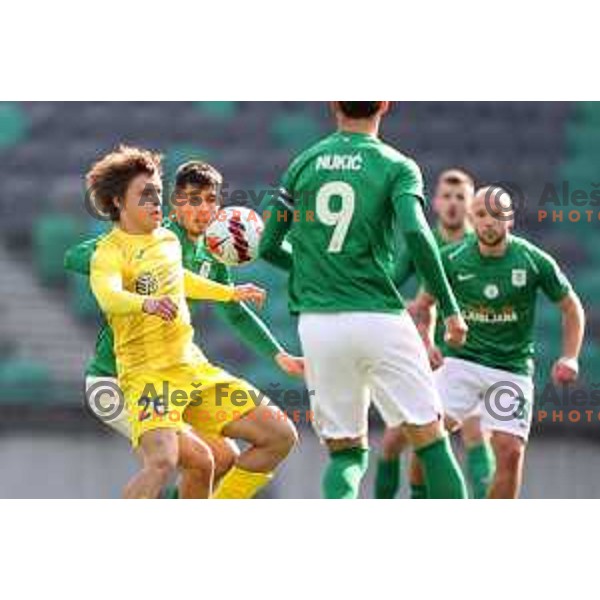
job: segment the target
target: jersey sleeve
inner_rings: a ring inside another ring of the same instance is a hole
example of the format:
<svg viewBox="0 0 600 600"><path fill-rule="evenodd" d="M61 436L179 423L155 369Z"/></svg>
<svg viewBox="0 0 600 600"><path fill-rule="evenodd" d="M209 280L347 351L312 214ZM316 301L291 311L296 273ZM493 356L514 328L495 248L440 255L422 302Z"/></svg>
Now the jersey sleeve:
<svg viewBox="0 0 600 600"><path fill-rule="evenodd" d="M396 284L399 288L405 285L412 275L416 273L415 266L411 256L406 247L403 247L399 252L396 263L396 267L394 279Z"/></svg>
<svg viewBox="0 0 600 600"><path fill-rule="evenodd" d="M143 312L143 305L147 297L128 292L123 289L123 261L121 253L118 248L111 244L100 244L94 253L91 263L90 278L91 287L101 309L106 315L117 315L138 314Z"/></svg>
<svg viewBox="0 0 600 600"><path fill-rule="evenodd" d="M393 171L392 194L392 200L394 204L399 201L402 197L417 197L425 207L426 203L425 188L422 173L420 167L412 160L408 159L396 164Z"/></svg>
<svg viewBox="0 0 600 600"><path fill-rule="evenodd" d="M205 300L221 302L230 302L233 300L234 292L233 286L220 284L195 274L187 270L184 270L184 275L185 293L186 297L192 300Z"/></svg>
<svg viewBox="0 0 600 600"><path fill-rule="evenodd" d="M549 300L556 303L561 301L571 292L572 287L568 279L554 259L549 254L537 248L534 256L534 260L538 271L539 283L540 287Z"/></svg>
<svg viewBox="0 0 600 600"><path fill-rule="evenodd" d="M286 241L286 237L290 230L294 208L294 200L292 194L284 187L290 180L289 169L282 181L282 188L270 196L261 206L262 214L268 216L260 243L259 252L260 257L276 267L289 272L293 268L292 250L290 245Z"/></svg>
<svg viewBox="0 0 600 600"><path fill-rule="evenodd" d="M96 237L69 248L66 252L64 258L64 269L78 274L89 276L91 267L92 258L95 252L101 237Z"/></svg>
<svg viewBox="0 0 600 600"><path fill-rule="evenodd" d="M438 301L443 317L447 318L460 313L455 296L449 284L442 262L439 249L429 226L418 198L414 196L404 196L399 198L394 205L407 247L417 269L418 274L429 291Z"/></svg>

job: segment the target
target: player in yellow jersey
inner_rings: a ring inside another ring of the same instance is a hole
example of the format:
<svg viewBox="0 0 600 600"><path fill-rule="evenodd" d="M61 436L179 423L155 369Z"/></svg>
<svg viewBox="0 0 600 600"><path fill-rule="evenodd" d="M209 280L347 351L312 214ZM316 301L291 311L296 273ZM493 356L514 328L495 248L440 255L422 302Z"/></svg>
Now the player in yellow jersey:
<svg viewBox="0 0 600 600"><path fill-rule="evenodd" d="M193 331L185 298L230 302L250 301L261 305L265 293L254 285L223 286L183 270L181 263L181 247L176 235L162 228L162 193L160 157L144 150L121 147L95 164L87 175L88 185L97 206L115 222L115 229L99 243L92 261L91 274L92 289L114 332L119 381L124 394L131 423L133 445L139 452L143 467L125 488L126 498L156 498L178 468L186 468L188 442L185 433L191 425L203 437L223 436L248 442L249 446L224 479L218 493L221 498L251 497L270 480L273 471L287 455L296 441L296 433L290 422L255 388L209 363L193 341Z"/></svg>

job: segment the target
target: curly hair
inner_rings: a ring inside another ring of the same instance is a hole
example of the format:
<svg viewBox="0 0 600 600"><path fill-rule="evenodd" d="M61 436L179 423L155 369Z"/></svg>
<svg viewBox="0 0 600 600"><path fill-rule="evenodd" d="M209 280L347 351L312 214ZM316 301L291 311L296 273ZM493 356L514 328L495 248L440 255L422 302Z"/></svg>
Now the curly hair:
<svg viewBox="0 0 600 600"><path fill-rule="evenodd" d="M95 163L86 175L86 182L91 198L99 212L107 216L113 221L118 221L120 210L115 204L114 199L123 200L130 184L137 176L144 174L151 176L162 175L162 158L160 154L139 148L121 145Z"/></svg>

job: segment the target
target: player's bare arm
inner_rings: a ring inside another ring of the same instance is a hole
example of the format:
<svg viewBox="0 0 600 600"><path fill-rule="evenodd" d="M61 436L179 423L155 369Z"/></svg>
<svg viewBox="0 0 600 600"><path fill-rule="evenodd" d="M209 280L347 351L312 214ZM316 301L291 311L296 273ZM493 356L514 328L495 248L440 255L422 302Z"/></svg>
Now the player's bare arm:
<svg viewBox="0 0 600 600"><path fill-rule="evenodd" d="M577 294L572 290L567 297L558 304L562 314L563 356L555 362L552 372L552 377L555 384L559 385L576 382L579 374L579 358L582 346L585 328L585 313L581 302Z"/></svg>

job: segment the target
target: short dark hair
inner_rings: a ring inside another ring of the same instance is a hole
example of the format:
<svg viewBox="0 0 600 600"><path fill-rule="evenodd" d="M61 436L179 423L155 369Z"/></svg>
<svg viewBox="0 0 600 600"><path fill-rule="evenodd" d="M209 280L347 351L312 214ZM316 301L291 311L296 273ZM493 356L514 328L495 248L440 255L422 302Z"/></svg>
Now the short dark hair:
<svg viewBox="0 0 600 600"><path fill-rule="evenodd" d="M476 185L475 178L468 172L464 169L460 168L452 168L445 171L439 176L439 184L458 185L465 184L475 189Z"/></svg>
<svg viewBox="0 0 600 600"><path fill-rule="evenodd" d="M223 183L223 176L217 169L207 163L200 161L191 161L181 166L176 172L175 181L175 187L176 191L181 191L189 185L202 189L214 186L220 187Z"/></svg>
<svg viewBox="0 0 600 600"><path fill-rule="evenodd" d="M366 119L375 116L382 106L382 101L338 101L338 104L341 111L347 118L354 119Z"/></svg>
<svg viewBox="0 0 600 600"><path fill-rule="evenodd" d="M162 158L160 154L144 149L124 145L120 145L114 150L95 163L86 175L86 181L91 198L97 209L115 222L120 219L120 208L114 204L115 197L122 201L132 180L138 176L144 174L149 176L162 175Z"/></svg>

